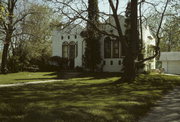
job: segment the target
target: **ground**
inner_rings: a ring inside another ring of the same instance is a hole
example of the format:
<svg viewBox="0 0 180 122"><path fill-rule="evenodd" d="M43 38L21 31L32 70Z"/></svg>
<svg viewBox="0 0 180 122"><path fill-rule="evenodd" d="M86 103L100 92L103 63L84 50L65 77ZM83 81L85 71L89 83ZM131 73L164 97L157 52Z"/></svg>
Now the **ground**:
<svg viewBox="0 0 180 122"><path fill-rule="evenodd" d="M19 72L21 73L17 73L5 74L6 75L0 74L0 84L4 84L17 83L27 82L45 80L50 80L56 78L56 76L54 75L48 75L52 73L53 72L37 72L39 73L35 72Z"/></svg>
<svg viewBox="0 0 180 122"><path fill-rule="evenodd" d="M78 78L67 79L67 80L50 83L29 85L13 87L0 88L0 120L3 122L77 122L104 122L108 121L115 122L119 121L126 122L136 122L145 115L156 102L160 98L174 87L180 85L180 78L176 76L152 75L141 75L132 83L126 83L114 84L114 81L118 80L121 77L117 75L97 74L88 74L86 75L82 75ZM42 80L44 75L46 79L58 78L56 73L45 73L43 76L40 72ZM5 76L0 75L0 79L5 78ZM28 78L30 82L32 78ZM10 74L11 76L16 74ZM7 79L8 75L6 75Z"/></svg>

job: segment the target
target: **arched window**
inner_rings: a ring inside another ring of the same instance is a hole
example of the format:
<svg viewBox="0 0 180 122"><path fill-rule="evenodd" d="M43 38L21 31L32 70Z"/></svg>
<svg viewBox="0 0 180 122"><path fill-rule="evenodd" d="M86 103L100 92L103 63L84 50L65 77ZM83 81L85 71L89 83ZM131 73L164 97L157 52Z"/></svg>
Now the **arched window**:
<svg viewBox="0 0 180 122"><path fill-rule="evenodd" d="M62 57L64 58L68 58L68 42L63 42L62 47Z"/></svg>
<svg viewBox="0 0 180 122"><path fill-rule="evenodd" d="M76 58L78 55L78 42L76 42Z"/></svg>
<svg viewBox="0 0 180 122"><path fill-rule="evenodd" d="M113 58L119 58L119 41L117 40L113 40Z"/></svg>
<svg viewBox="0 0 180 122"><path fill-rule="evenodd" d="M72 41L69 43L69 58L75 58L76 54L75 56L76 51L75 53L76 48L75 50L76 46L76 43Z"/></svg>
<svg viewBox="0 0 180 122"><path fill-rule="evenodd" d="M110 37L106 37L104 40L104 58L111 58L111 41Z"/></svg>

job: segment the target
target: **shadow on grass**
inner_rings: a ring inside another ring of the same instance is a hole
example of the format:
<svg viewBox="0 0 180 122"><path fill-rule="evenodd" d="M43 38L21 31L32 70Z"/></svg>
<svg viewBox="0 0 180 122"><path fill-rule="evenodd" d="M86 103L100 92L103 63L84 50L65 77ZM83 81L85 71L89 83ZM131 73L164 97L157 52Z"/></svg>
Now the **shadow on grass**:
<svg viewBox="0 0 180 122"><path fill-rule="evenodd" d="M93 77L91 78L88 74L88 77L83 77L55 83L42 84L36 85L29 85L21 87L1 88L0 91L0 120L7 122L104 122L108 121L115 122L119 121L126 122L136 122L142 116L147 112L157 99L161 97L164 92L172 88L175 84L179 83L179 79L170 78L166 81L163 77L159 79L159 76L143 76L138 78L138 80L131 84L123 83L116 85L112 83L117 80L117 77L107 77L97 78ZM159 80L161 81L159 84Z"/></svg>
<svg viewBox="0 0 180 122"><path fill-rule="evenodd" d="M89 72L76 72L78 73L70 78L82 78L91 77L94 79L100 79L114 77L119 77L123 74L119 73L115 73L105 72L95 72L97 73ZM65 75L69 73L77 73L75 72L55 72L53 73L47 74L44 76L54 76L58 79L60 79L64 78ZM65 78L65 79L69 79L69 78Z"/></svg>
<svg viewBox="0 0 180 122"><path fill-rule="evenodd" d="M59 79L57 78L29 78L25 79L14 79L18 81L27 80L39 81L46 80Z"/></svg>
<svg viewBox="0 0 180 122"><path fill-rule="evenodd" d="M34 80L32 81L37 80L45 80L60 79L65 79L80 78L85 78L90 77L92 79L101 79L113 77L120 77L121 75L121 73L99 73L83 72L76 72L78 73L73 76L67 77L65 76L69 74L70 73L74 73L72 72L53 72L51 73L43 75L45 76L45 78L41 77L43 78L28 78L14 79L18 81L29 80ZM47 77L48 76L50 77Z"/></svg>

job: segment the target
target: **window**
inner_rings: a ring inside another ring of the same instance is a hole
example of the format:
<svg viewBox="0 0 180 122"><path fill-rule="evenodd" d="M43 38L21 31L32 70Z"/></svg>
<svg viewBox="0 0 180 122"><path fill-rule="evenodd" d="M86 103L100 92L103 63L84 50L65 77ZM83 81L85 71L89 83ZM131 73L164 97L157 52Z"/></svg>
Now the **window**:
<svg viewBox="0 0 180 122"><path fill-rule="evenodd" d="M113 61L110 61L110 65L113 65Z"/></svg>
<svg viewBox="0 0 180 122"><path fill-rule="evenodd" d="M104 40L104 58L111 58L111 39L108 37L107 36Z"/></svg>
<svg viewBox="0 0 180 122"><path fill-rule="evenodd" d="M70 39L70 36L68 36L68 39Z"/></svg>
<svg viewBox="0 0 180 122"><path fill-rule="evenodd" d="M65 39L63 38L65 37L61 36L61 40Z"/></svg>
<svg viewBox="0 0 180 122"><path fill-rule="evenodd" d="M106 65L106 61L103 61L103 65Z"/></svg>
<svg viewBox="0 0 180 122"><path fill-rule="evenodd" d="M76 42L76 58L78 55L78 42Z"/></svg>
<svg viewBox="0 0 180 122"><path fill-rule="evenodd" d="M125 56L125 49L121 44L121 56Z"/></svg>
<svg viewBox="0 0 180 122"><path fill-rule="evenodd" d="M69 43L69 58L73 59L74 57L75 59L75 52L76 54L75 49L76 46L75 41L74 43L73 41Z"/></svg>
<svg viewBox="0 0 180 122"><path fill-rule="evenodd" d="M119 60L119 65L121 65L121 60Z"/></svg>
<svg viewBox="0 0 180 122"><path fill-rule="evenodd" d="M68 58L68 43L67 42L63 42L62 47L62 57L64 58Z"/></svg>
<svg viewBox="0 0 180 122"><path fill-rule="evenodd" d="M113 58L119 58L119 41L117 40L113 40Z"/></svg>
<svg viewBox="0 0 180 122"><path fill-rule="evenodd" d="M77 35L75 35L75 39L77 39Z"/></svg>

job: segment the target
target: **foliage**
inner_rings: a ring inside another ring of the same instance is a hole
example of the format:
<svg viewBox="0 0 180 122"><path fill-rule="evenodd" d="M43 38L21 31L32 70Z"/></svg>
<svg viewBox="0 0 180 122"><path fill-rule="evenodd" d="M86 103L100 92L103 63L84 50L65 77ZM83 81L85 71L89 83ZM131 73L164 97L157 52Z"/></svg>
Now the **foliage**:
<svg viewBox="0 0 180 122"><path fill-rule="evenodd" d="M4 8L2 5L0 1L0 22L3 18Z"/></svg>
<svg viewBox="0 0 180 122"><path fill-rule="evenodd" d="M21 65L23 65L22 62L21 63L18 56L13 56L9 58L7 64L7 68L8 72L14 73L20 71L22 71L23 66Z"/></svg>
<svg viewBox="0 0 180 122"><path fill-rule="evenodd" d="M68 68L68 59L66 58L62 58L58 56L54 56L50 58L49 62L52 68L52 70L64 70Z"/></svg>
<svg viewBox="0 0 180 122"><path fill-rule="evenodd" d="M168 7L167 5L167 10L165 11L163 23L159 34L161 38L160 47L161 51L170 51L170 50L174 51L178 51L179 43L178 45L179 41L176 39L180 36L177 36L179 32L178 31L179 27L178 22L179 24L179 11L180 6L178 2L180 1L176 0L169 0ZM162 14L158 6L161 6L161 4L164 4L164 1L159 2L160 5L152 4L152 8L151 8L146 16L148 16L144 19L147 20L147 24L148 24L154 36L156 37L156 33L158 29L160 19L162 18L158 17Z"/></svg>
<svg viewBox="0 0 180 122"><path fill-rule="evenodd" d="M180 37L179 39L180 31L180 17L169 17L171 18L167 18L163 28L163 38L161 42L161 51L180 51Z"/></svg>
<svg viewBox="0 0 180 122"><path fill-rule="evenodd" d="M83 58L85 67L91 71L96 71L94 70L98 69L98 64L102 63L101 62L100 49L100 42L99 44L100 36L94 28L94 24L95 25L97 26L99 22L99 16L98 14L99 10L98 5L98 1L96 0L88 0L88 20L89 22L87 24L87 34L85 38L86 43L86 47L84 56Z"/></svg>
<svg viewBox="0 0 180 122"><path fill-rule="evenodd" d="M99 68L98 65L99 64L101 63L100 48L100 42L99 44L100 37L89 37L85 39L86 41L86 48L85 53L83 58L84 64L84 66L90 70L90 71L94 71L98 69Z"/></svg>
<svg viewBox="0 0 180 122"><path fill-rule="evenodd" d="M21 27L23 34L23 36L21 35L14 39L11 48L12 46L12 55L9 56L15 57L19 57L18 60L22 63L21 68L24 69L30 69L27 67L31 67L35 65L39 67L41 69L39 70L45 71L47 67L48 68L49 68L48 63L48 61L51 55L51 30L50 26L51 22L51 19L49 19L52 15L52 11L49 7L42 5L35 4L31 4L28 9L29 13L33 13L27 17L25 21L22 22L19 26ZM18 34L18 29L17 32Z"/></svg>

